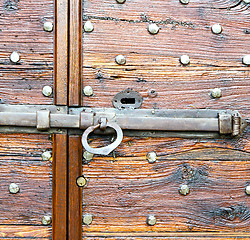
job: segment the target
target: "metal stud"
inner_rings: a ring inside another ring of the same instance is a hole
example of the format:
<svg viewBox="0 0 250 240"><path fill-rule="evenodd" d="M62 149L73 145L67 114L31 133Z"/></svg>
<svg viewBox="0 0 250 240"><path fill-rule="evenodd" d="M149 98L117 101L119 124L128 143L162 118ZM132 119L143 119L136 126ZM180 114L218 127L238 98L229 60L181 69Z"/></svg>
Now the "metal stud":
<svg viewBox="0 0 250 240"><path fill-rule="evenodd" d="M222 92L221 89L217 88L213 89L211 92L211 96L214 98L220 98L222 96Z"/></svg>
<svg viewBox="0 0 250 240"><path fill-rule="evenodd" d="M125 3L126 0L116 0L118 4L119 3L121 4Z"/></svg>
<svg viewBox="0 0 250 240"><path fill-rule="evenodd" d="M146 223L151 226L154 226L155 225L157 221L155 216L153 215L148 215L147 220L146 218Z"/></svg>
<svg viewBox="0 0 250 240"><path fill-rule="evenodd" d="M19 192L20 190L19 186L17 184L13 183L12 182L9 186L9 192L13 194L15 194Z"/></svg>
<svg viewBox="0 0 250 240"><path fill-rule="evenodd" d="M11 62L16 63L20 61L20 56L18 52L15 51L11 53L13 54L10 55L10 58Z"/></svg>
<svg viewBox="0 0 250 240"><path fill-rule="evenodd" d="M44 96L48 97L52 94L53 90L52 87L48 86L44 86L42 92Z"/></svg>
<svg viewBox="0 0 250 240"><path fill-rule="evenodd" d="M93 220L93 216L90 214L86 214L84 215L83 216L83 224L88 225L90 225L91 224Z"/></svg>
<svg viewBox="0 0 250 240"><path fill-rule="evenodd" d="M148 91L148 96L152 98L154 98L159 94L155 91L157 90L152 89Z"/></svg>
<svg viewBox="0 0 250 240"><path fill-rule="evenodd" d="M117 64L122 65L124 65L126 63L126 59L123 55L119 55L117 56L116 56L115 60Z"/></svg>
<svg viewBox="0 0 250 240"><path fill-rule="evenodd" d="M153 35L157 34L158 33L160 28L159 28L157 24L153 23L149 25L148 26L148 32Z"/></svg>
<svg viewBox="0 0 250 240"><path fill-rule="evenodd" d="M246 65L250 65L250 55L245 55L242 59L242 63Z"/></svg>
<svg viewBox="0 0 250 240"><path fill-rule="evenodd" d="M189 0L180 0L180 3L185 4L185 5L189 3Z"/></svg>
<svg viewBox="0 0 250 240"><path fill-rule="evenodd" d="M84 31L87 32L92 32L94 29L94 27L92 23L90 22L92 21L86 21L84 25Z"/></svg>
<svg viewBox="0 0 250 240"><path fill-rule="evenodd" d="M49 159L53 156L52 155L50 151L46 151L41 154L42 160L46 161L51 160Z"/></svg>
<svg viewBox="0 0 250 240"><path fill-rule="evenodd" d="M42 224L46 226L51 224L52 220L52 217L50 216L43 216L42 220Z"/></svg>
<svg viewBox="0 0 250 240"><path fill-rule="evenodd" d="M85 96L92 96L93 94L93 90L91 86L85 86L83 91Z"/></svg>
<svg viewBox="0 0 250 240"><path fill-rule="evenodd" d="M83 154L83 158L87 161L89 161L93 159L94 154L90 153L87 151L86 150Z"/></svg>
<svg viewBox="0 0 250 240"><path fill-rule="evenodd" d="M222 28L220 24L215 24L211 27L211 31L215 34L220 34L222 32Z"/></svg>
<svg viewBox="0 0 250 240"><path fill-rule="evenodd" d="M148 152L147 155L147 159L149 163L153 163L156 162L157 156L155 152Z"/></svg>
<svg viewBox="0 0 250 240"><path fill-rule="evenodd" d="M189 187L187 186L189 185L184 184L180 186L179 193L183 195L187 195L190 191Z"/></svg>
<svg viewBox="0 0 250 240"><path fill-rule="evenodd" d="M85 177L84 176L80 176L76 179L76 183L78 187L84 187L87 183L87 181Z"/></svg>
<svg viewBox="0 0 250 240"><path fill-rule="evenodd" d="M50 32L53 30L53 23L51 22L45 22L43 28L45 31Z"/></svg>
<svg viewBox="0 0 250 240"><path fill-rule="evenodd" d="M180 58L180 62L184 65L188 65L190 63L190 59L188 55L182 55Z"/></svg>
<svg viewBox="0 0 250 240"><path fill-rule="evenodd" d="M246 187L245 191L247 195L250 195L250 185L246 186Z"/></svg>

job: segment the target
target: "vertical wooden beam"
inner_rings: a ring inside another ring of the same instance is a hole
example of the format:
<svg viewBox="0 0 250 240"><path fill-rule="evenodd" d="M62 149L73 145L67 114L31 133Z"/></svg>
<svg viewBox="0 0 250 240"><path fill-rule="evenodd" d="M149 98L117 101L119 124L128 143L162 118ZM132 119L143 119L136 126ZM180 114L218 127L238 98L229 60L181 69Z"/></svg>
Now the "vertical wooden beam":
<svg viewBox="0 0 250 240"><path fill-rule="evenodd" d="M54 28L55 28L54 47L54 100L56 105L67 105L68 99L68 0L55 0L55 21Z"/></svg>
<svg viewBox="0 0 250 240"><path fill-rule="evenodd" d="M69 39L70 37L69 46L69 106L77 106L81 105L81 97L82 67L82 0L70 0L69 22Z"/></svg>
<svg viewBox="0 0 250 240"><path fill-rule="evenodd" d="M82 240L82 188L78 187L76 183L76 178L82 175L82 153L81 136L69 136L69 155L68 178L68 194L69 198L68 219L68 238L73 240Z"/></svg>
<svg viewBox="0 0 250 240"><path fill-rule="evenodd" d="M52 167L53 169L53 184L52 205L53 203L52 210L52 236L53 240L67 240L67 143L67 134L54 134L53 141L53 163Z"/></svg>

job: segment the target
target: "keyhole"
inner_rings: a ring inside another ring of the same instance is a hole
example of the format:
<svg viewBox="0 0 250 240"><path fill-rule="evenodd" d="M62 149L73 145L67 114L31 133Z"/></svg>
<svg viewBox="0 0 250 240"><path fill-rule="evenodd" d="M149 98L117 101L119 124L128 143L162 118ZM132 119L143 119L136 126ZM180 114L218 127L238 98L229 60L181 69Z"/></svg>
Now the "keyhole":
<svg viewBox="0 0 250 240"><path fill-rule="evenodd" d="M121 101L122 104L135 104L135 98L122 98Z"/></svg>

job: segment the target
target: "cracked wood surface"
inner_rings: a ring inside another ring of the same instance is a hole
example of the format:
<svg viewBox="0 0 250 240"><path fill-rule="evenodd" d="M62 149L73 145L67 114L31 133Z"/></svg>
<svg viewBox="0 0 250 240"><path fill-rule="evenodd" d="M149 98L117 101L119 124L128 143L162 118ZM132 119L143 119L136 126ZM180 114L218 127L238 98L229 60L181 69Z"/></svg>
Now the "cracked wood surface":
<svg viewBox="0 0 250 240"><path fill-rule="evenodd" d="M2 133L0 136L0 166L1 164L0 173L0 238L20 239L23 238L27 239L32 238L51 239L51 226L43 226L41 220L44 215L52 216L52 162L42 160L41 155L43 151L52 151L52 142L48 135L35 135L13 134L3 135ZM8 189L9 184L14 182L20 186L20 192L16 194L10 194Z"/></svg>
<svg viewBox="0 0 250 240"><path fill-rule="evenodd" d="M50 97L44 97L42 93L42 87L48 85L53 86L53 32L45 32L43 29L44 22L49 21L53 21L53 1L49 0L43 1L32 1L0 0L0 33L1 37L0 42L0 87L1 103L18 104L22 103L25 104L52 104L54 98ZM14 51L20 52L20 60L17 64L10 62L9 56Z"/></svg>
<svg viewBox="0 0 250 240"><path fill-rule="evenodd" d="M250 5L238 0L190 1L189 5L181 5L179 1L149 0L142 1L136 0L127 1L123 5L111 0L98 1L89 0L84 2L83 22L90 19L94 26L94 32L83 34L83 85L92 87L95 93L90 97L83 96L83 105L91 107L112 107L113 96L123 90L129 88L139 92L143 98L142 108L163 108L199 109L203 108L220 109L238 109L244 117L249 119L249 71L249 67L242 64L242 57L249 53L248 39L250 30L248 21L250 14ZM92 161L83 163L83 174L89 179L87 187L83 189L83 214L93 214L94 220L90 226L83 225L83 238L94 239L177 239L228 239L249 238L250 200L243 190L249 182L249 162L250 158L249 129L238 139L194 139L125 137L121 145L107 157L94 156ZM99 147L109 143L112 138L90 138L92 146ZM182 196L177 192L182 183L189 183L191 190L189 196ZM157 23L161 29L157 35L150 35L147 31L148 23ZM147 226L145 221L148 214L155 214L159 223L152 227ZM151 151L156 151L158 158L155 164L147 163L146 154ZM211 26L216 23L222 24L223 32L219 36L211 33ZM221 99L212 99L209 94L213 88L221 88L222 95ZM126 65L122 66L116 65L114 58L121 53L126 57ZM184 54L190 55L190 62L189 66L182 66L179 61L179 57ZM148 93L154 89L158 94L153 99Z"/></svg>

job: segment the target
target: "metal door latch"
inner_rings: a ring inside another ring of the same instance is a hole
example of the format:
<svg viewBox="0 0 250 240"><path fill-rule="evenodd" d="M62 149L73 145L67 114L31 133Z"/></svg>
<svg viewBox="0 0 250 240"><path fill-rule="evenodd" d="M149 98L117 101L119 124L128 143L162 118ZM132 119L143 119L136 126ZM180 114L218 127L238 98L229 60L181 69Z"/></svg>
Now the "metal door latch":
<svg viewBox="0 0 250 240"><path fill-rule="evenodd" d="M84 148L91 153L107 155L117 147L121 143L123 136L123 130L174 132L178 133L183 132L201 133L202 132L216 132L221 135L225 135L233 137L240 135L246 127L248 123L240 116L239 111L202 109L182 110L165 110L127 109L122 110L116 109L99 109L83 108L49 105L8 105L2 104L0 107L0 132L12 132L15 127L15 132L34 133L59 133L64 129L80 129L85 130L82 137L82 143ZM97 130L101 133L106 133L110 129L116 132L117 137L115 141L106 147L100 148L94 148L90 147L87 140L90 133Z"/></svg>

